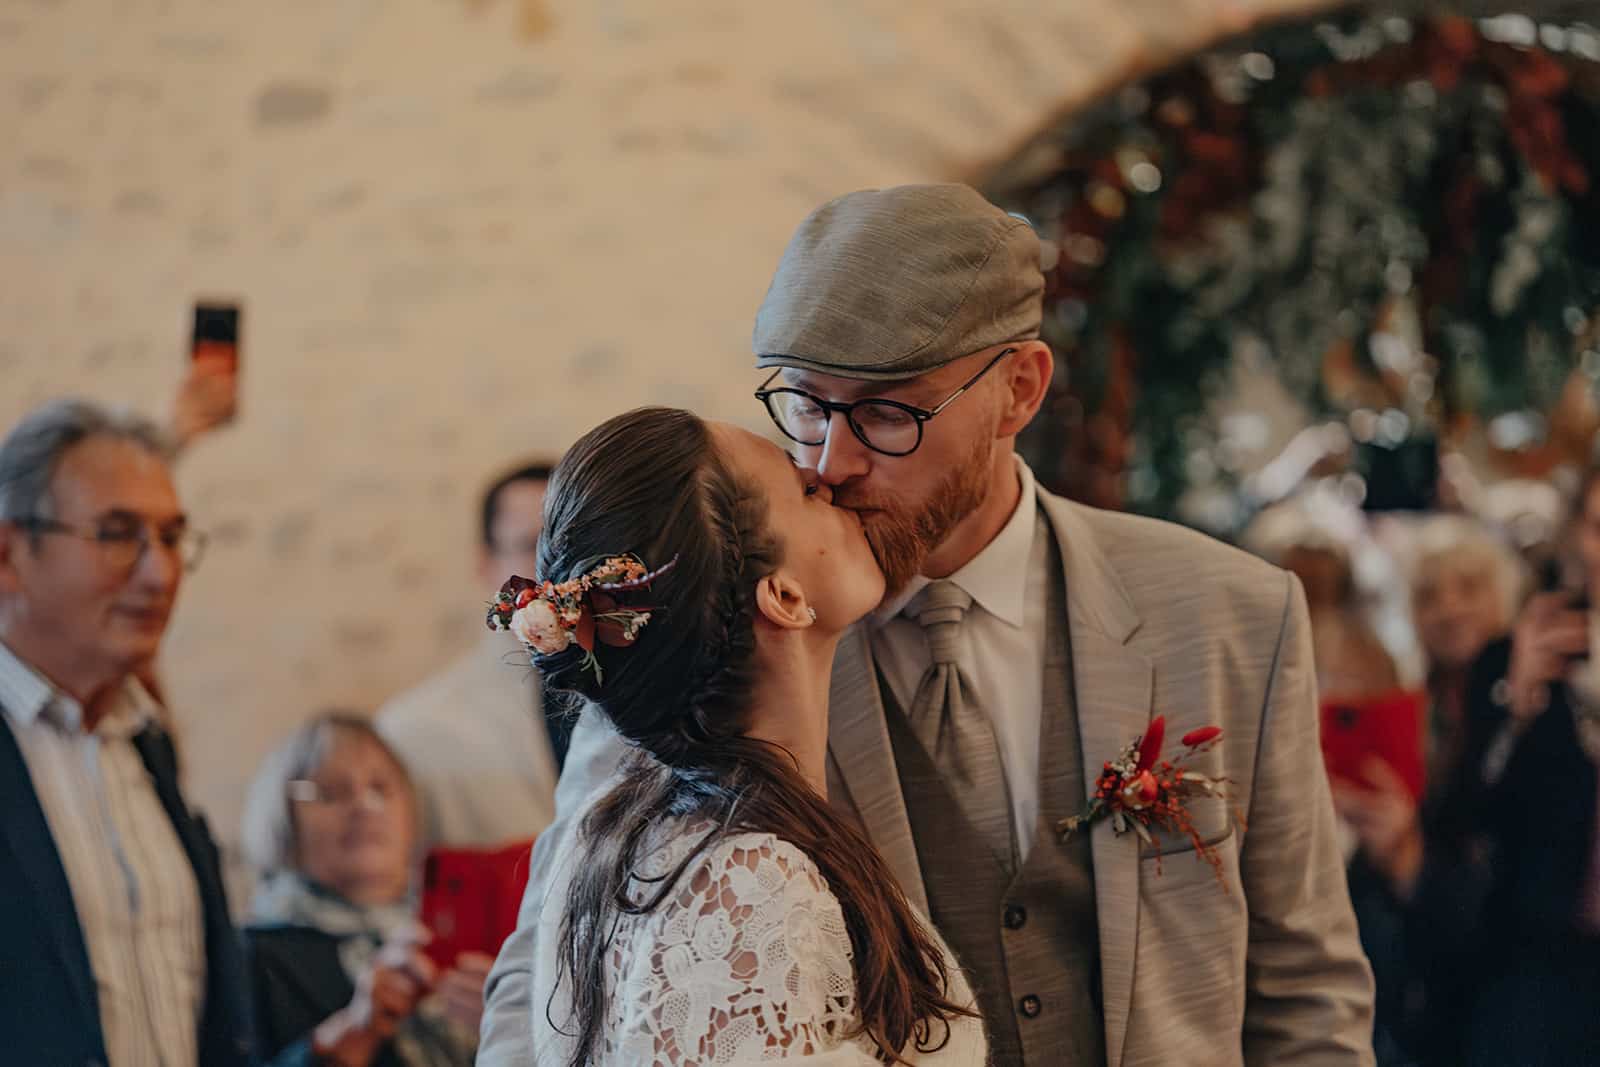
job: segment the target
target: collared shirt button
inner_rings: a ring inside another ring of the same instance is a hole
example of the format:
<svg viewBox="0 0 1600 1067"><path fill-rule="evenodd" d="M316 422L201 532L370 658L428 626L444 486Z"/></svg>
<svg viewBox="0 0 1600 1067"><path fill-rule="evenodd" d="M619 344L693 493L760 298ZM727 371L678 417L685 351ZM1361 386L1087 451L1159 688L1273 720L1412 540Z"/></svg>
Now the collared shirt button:
<svg viewBox="0 0 1600 1067"><path fill-rule="evenodd" d="M1020 998L1018 1007L1021 1014L1027 1018L1035 1018L1042 1012L1042 1002L1038 996L1030 994Z"/></svg>

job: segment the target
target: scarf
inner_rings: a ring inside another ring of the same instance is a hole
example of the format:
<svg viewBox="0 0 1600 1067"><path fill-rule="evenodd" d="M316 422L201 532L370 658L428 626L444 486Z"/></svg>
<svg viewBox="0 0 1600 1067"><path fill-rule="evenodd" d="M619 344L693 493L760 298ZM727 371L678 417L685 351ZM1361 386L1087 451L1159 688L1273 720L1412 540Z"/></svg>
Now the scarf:
<svg viewBox="0 0 1600 1067"><path fill-rule="evenodd" d="M256 889L251 908L253 921L312 928L337 939L340 964L353 984L372 963L382 946L392 940L416 936L419 930L414 901L408 898L392 904L361 907L291 871L279 871L264 878ZM473 1062L477 1037L446 1017L434 1000L425 997L414 1014L404 1021L390 1044L405 1067L465 1067Z"/></svg>

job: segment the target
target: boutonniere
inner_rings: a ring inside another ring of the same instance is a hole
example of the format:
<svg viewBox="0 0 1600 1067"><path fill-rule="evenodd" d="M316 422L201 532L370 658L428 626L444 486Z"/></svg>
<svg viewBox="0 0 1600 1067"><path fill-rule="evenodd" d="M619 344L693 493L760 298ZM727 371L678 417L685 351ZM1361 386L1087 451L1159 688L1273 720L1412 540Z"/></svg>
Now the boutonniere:
<svg viewBox="0 0 1600 1067"><path fill-rule="evenodd" d="M1223 873L1215 848L1205 844L1192 822L1186 801L1195 796L1225 797L1227 781L1184 768L1185 761L1216 746L1223 732L1217 726L1205 726L1188 732L1180 739L1185 751L1171 760L1160 759L1165 735L1164 715L1153 718L1145 734L1128 745L1119 757L1104 764L1093 795L1083 813L1057 822L1056 830L1064 839L1079 829L1108 817L1116 834L1133 832L1148 846L1154 847L1153 829L1185 834L1193 841L1198 856L1210 863L1221 880Z"/></svg>

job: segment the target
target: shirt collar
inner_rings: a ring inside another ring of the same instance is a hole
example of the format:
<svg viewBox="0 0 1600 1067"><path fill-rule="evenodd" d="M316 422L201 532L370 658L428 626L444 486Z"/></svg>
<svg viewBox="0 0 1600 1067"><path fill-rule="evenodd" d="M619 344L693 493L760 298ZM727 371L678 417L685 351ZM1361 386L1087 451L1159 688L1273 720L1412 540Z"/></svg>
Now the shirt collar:
<svg viewBox="0 0 1600 1067"><path fill-rule="evenodd" d="M8 646L0 641L0 701L9 716L21 726L31 725L53 701L56 695L52 686L11 651Z"/></svg>
<svg viewBox="0 0 1600 1067"><path fill-rule="evenodd" d="M60 691L0 641L0 703L9 717L20 726L26 727L43 718L57 728L69 733L80 732L84 711L77 700ZM155 718L156 703L153 697L131 676L123 685L110 712L101 719L96 732L117 737L133 737Z"/></svg>
<svg viewBox="0 0 1600 1067"><path fill-rule="evenodd" d="M1025 596L1037 508L1036 484L1030 469L1020 456L1014 456L1020 487L1019 501L1007 523L991 542L949 578L992 615L1011 626L1021 629L1025 618ZM931 581L925 576L917 574L897 596L885 602L871 617L873 626L880 626L902 613Z"/></svg>

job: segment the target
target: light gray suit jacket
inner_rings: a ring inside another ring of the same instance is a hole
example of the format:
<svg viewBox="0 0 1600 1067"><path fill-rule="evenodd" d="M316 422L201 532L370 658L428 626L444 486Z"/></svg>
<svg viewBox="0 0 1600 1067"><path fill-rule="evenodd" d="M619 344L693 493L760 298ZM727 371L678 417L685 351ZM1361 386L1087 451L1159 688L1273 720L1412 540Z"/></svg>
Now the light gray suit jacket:
<svg viewBox="0 0 1600 1067"><path fill-rule="evenodd" d="M1224 739L1203 768L1233 781L1231 798L1197 805L1196 825L1220 852L1225 885L1179 841L1165 842L1156 855L1102 821L1091 834L1099 929L1104 1022L1109 1067L1147 1067L1182 1062L1210 1064L1371 1064L1372 982L1351 911L1320 750L1310 633L1303 593L1295 578L1235 549L1171 524L1088 508L1040 491L1039 499L1058 537L1065 576L1078 718L1086 782L1096 781L1102 763L1142 734L1154 714L1167 716L1169 739L1201 725L1221 725ZM866 629L860 625L845 636L835 660L830 701L829 789L833 805L862 824L913 902L926 913L926 894L887 731ZM558 822L540 839L518 930L503 948L489 981L478 1064L509 1067L529 1062L531 1005L528 990L534 923L544 891L540 862L572 828L572 817L613 771L624 746L590 711L575 734L557 796ZM1243 814L1247 830L1230 821L1230 807Z"/></svg>

